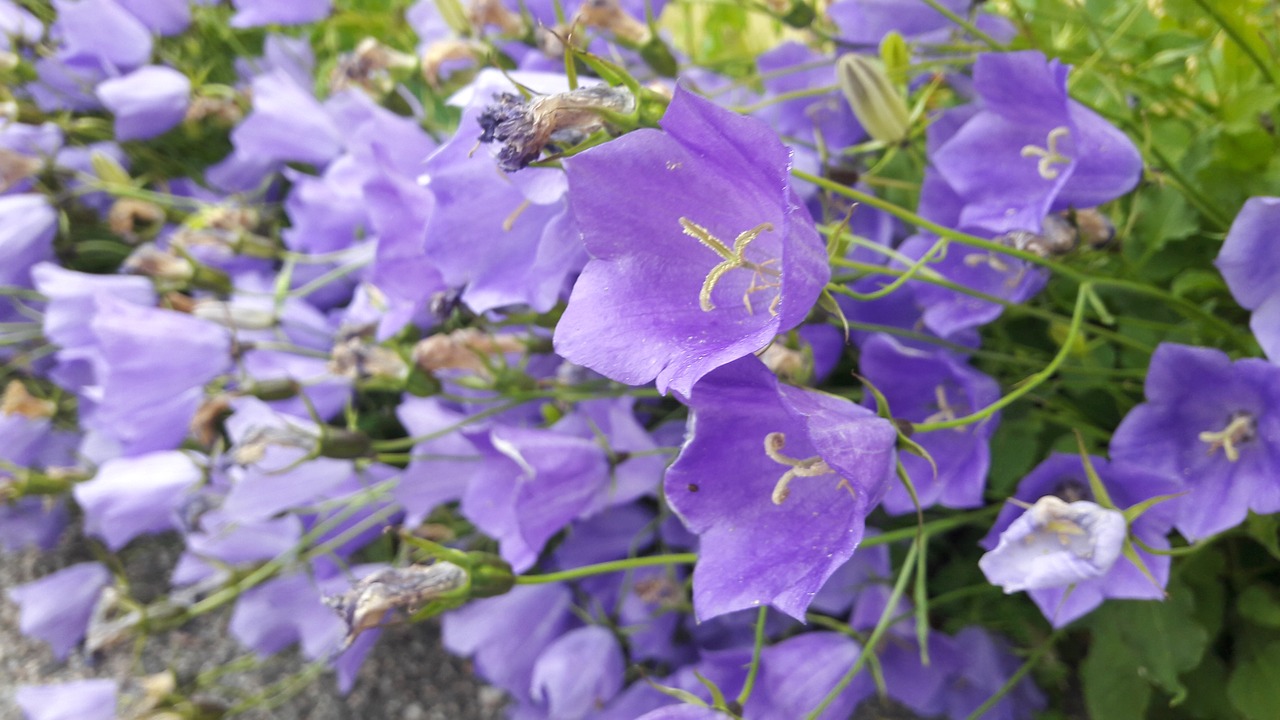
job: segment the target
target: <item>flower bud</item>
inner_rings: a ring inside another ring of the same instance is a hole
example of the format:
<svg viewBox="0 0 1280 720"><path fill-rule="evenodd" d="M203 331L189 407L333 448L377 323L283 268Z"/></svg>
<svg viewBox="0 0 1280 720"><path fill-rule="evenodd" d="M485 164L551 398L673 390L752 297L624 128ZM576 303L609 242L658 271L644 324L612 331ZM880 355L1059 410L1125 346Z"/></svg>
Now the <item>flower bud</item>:
<svg viewBox="0 0 1280 720"><path fill-rule="evenodd" d="M873 139L889 144L898 142L906 137L910 123L909 113L902 95L890 80L883 66L878 60L851 53L840 57L837 61L838 83L856 117Z"/></svg>

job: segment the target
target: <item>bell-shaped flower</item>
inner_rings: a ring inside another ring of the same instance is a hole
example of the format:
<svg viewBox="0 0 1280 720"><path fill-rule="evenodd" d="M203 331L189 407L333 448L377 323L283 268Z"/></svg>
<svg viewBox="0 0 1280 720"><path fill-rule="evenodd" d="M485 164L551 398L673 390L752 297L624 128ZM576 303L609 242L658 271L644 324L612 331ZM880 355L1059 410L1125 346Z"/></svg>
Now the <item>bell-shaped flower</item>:
<svg viewBox="0 0 1280 720"><path fill-rule="evenodd" d="M533 701L546 709L547 717L567 720L580 720L589 716L613 698L622 688L625 665L622 651L613 633L605 627L594 625L572 630L554 641L542 653L533 667L530 696Z"/></svg>
<svg viewBox="0 0 1280 720"><path fill-rule="evenodd" d="M332 0L291 0L287 3L276 0L234 0L232 4L237 9L230 22L231 27L242 28L255 27L267 25L289 25L311 23L321 20L328 16L332 9Z"/></svg>
<svg viewBox="0 0 1280 720"><path fill-rule="evenodd" d="M1036 51L980 54L974 66L974 86L984 106L932 155L933 165L965 204L960 217L962 225L1000 233L1020 230L1039 233L1043 218L1052 211L1096 206L1132 190L1142 171L1141 155L1127 137L1103 118L1068 97L1066 86L1068 68Z"/></svg>
<svg viewBox="0 0 1280 720"><path fill-rule="evenodd" d="M1225 240L1214 263L1220 271L1236 301L1252 312L1250 327L1267 357L1274 362L1280 362L1280 259L1280 252L1272 241L1274 228L1280 221L1280 197L1255 197L1249 199L1234 220Z"/></svg>
<svg viewBox="0 0 1280 720"><path fill-rule="evenodd" d="M779 333L795 327L805 319L830 275L824 245L789 182L790 154L771 129L759 120L736 115L680 87L662 119L662 130L640 129L566 160L570 203L592 258L578 279L555 334L556 350L568 360L634 386L656 380L658 389L687 396L698 379L715 368L764 348Z"/></svg>
<svg viewBox="0 0 1280 720"><path fill-rule="evenodd" d="M1250 358L1232 362L1226 354L1216 349L1162 343L1152 356L1145 384L1146 402L1132 409L1116 429L1110 448L1113 461L1143 466L1184 484L1187 494L1169 502L1178 511L1174 527L1188 540L1196 541L1243 523L1249 511L1264 515L1280 511L1280 462L1276 450L1280 445L1280 368L1261 359Z"/></svg>
<svg viewBox="0 0 1280 720"><path fill-rule="evenodd" d="M117 551L138 535L178 528L178 509L187 495L202 479L203 473L189 455L179 451L165 451L132 457L107 460L100 466L96 475L88 482L78 483L73 489L74 497L85 513L85 533L103 538L110 549Z"/></svg>
<svg viewBox="0 0 1280 720"><path fill-rule="evenodd" d="M43 640L50 645L55 657L64 660L71 650L85 635L91 615L103 589L110 582L111 574L101 563L86 562L69 566L32 582L10 588L6 594L20 607L19 628L23 634Z"/></svg>
<svg viewBox="0 0 1280 720"><path fill-rule="evenodd" d="M502 557L519 573L532 567L546 542L574 519L584 514L609 479L608 464L604 451L596 442L550 429L496 427L486 432L468 434L481 459L462 498L461 512L480 529L499 540Z"/></svg>
<svg viewBox="0 0 1280 720"><path fill-rule="evenodd" d="M758 690L752 694L746 707L747 715L757 717L802 718L819 706L845 673L858 659L863 650L857 642L847 636L832 632L812 632L799 635L767 647L761 652ZM858 704L876 692L870 673L859 674L818 717L828 720L851 717Z"/></svg>
<svg viewBox="0 0 1280 720"><path fill-rule="evenodd" d="M1136 541L1134 549L1141 566L1125 556L1116 560L1107 571L1093 578L1074 578L1071 582L1027 590L1028 594L1055 627L1061 627L1090 612L1107 598L1162 600L1169 575L1170 557L1145 548L1163 549L1169 546L1167 536L1175 517L1174 502L1158 502L1130 520L1127 532ZM1049 456L1020 482L1012 499L1023 504L1055 496L1065 503L1085 502L1097 504L1089 478L1080 456L1056 453ZM1175 494L1180 488L1177 483L1146 468L1091 457L1090 462L1110 501L1122 511L1154 498ZM1012 501L1003 507L991 530L981 544L986 550L994 550L1023 511Z"/></svg>
<svg viewBox="0 0 1280 720"><path fill-rule="evenodd" d="M341 131L319 102L281 69L255 77L252 84L253 110L233 132L231 137L237 151L264 161L297 162L323 166L336 157L344 146Z"/></svg>
<svg viewBox="0 0 1280 720"><path fill-rule="evenodd" d="M894 416L917 424L951 420L979 411L1000 398L997 382L948 353L936 350L932 352L910 348L887 335L877 334L863 343L859 361L860 373L884 395ZM997 414L979 423L915 435L913 439L929 454L932 462L914 454L904 454L901 458L923 509L938 504L954 509L981 506L990 462L989 441L1000 421ZM890 488L884 501L886 511L895 514L914 511L915 505L904 485L895 482Z"/></svg>
<svg viewBox="0 0 1280 720"><path fill-rule="evenodd" d="M53 0L57 16L49 31L61 44L59 55L66 60L89 59L116 72L127 72L144 64L151 58L152 38L148 29L139 19L112 0Z"/></svg>
<svg viewBox="0 0 1280 720"><path fill-rule="evenodd" d="M691 435L665 478L665 498L687 527L701 538L700 556L694 572L693 597L697 618L704 620L736 610L768 604L799 620L823 583L850 558L862 538L867 514L880 502L894 473L896 432L889 422L849 401L814 391L782 385L756 358L745 358L706 375L690 396Z"/></svg>
<svg viewBox="0 0 1280 720"><path fill-rule="evenodd" d="M191 24L191 0L114 0L152 31L160 36L169 36L181 33Z"/></svg>
<svg viewBox="0 0 1280 720"><path fill-rule="evenodd" d="M91 679L46 685L20 685L14 695L15 702L22 710L28 720L113 720L117 718L116 709L118 690L118 681L109 679Z"/></svg>
<svg viewBox="0 0 1280 720"><path fill-rule="evenodd" d="M1121 511L1104 508L1090 501L1066 502L1057 496L1049 495L1040 499L1002 533L999 544L980 559L979 565L990 582L1003 588L1006 593L1064 586L1097 578L1108 572L1121 555L1126 529L1125 519Z"/></svg>
<svg viewBox="0 0 1280 720"><path fill-rule="evenodd" d="M187 111L191 88L189 79L179 71L163 66L145 66L127 75L105 81L98 85L96 92L103 104L115 117L115 135L118 140L140 140L162 135L182 121Z"/></svg>

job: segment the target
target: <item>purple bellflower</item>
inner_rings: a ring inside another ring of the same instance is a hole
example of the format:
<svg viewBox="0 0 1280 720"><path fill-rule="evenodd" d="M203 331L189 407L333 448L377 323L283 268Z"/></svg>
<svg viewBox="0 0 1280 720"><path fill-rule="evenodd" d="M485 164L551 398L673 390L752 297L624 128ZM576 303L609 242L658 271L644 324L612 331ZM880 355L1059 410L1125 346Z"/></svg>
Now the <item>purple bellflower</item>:
<svg viewBox="0 0 1280 720"><path fill-rule="evenodd" d="M166 451L126 458L116 458L103 463L92 480L77 484L73 489L74 496L84 512L86 533L103 538L110 549L117 551L138 535L178 528L178 509L187 495L202 479L203 473L187 454L179 451Z"/></svg>
<svg viewBox="0 0 1280 720"><path fill-rule="evenodd" d="M547 717L559 720L580 720L589 716L613 698L622 689L625 664L622 651L613 633L605 627L594 625L575 629L559 637L542 652L533 667L531 686L532 699L546 709Z"/></svg>
<svg viewBox="0 0 1280 720"><path fill-rule="evenodd" d="M1139 546L1134 548L1151 577L1126 557L1114 558L1118 548L1115 532L1116 512L1098 507L1080 456L1054 453L1021 480L1013 499L1040 507L1046 500L1059 510L1081 504L1079 516L1060 518L1044 532L1026 534L1033 510L1025 511L1011 503L1005 506L982 544L989 552L979 563L993 583L1004 586L1007 592L1024 589L1055 627L1062 627L1093 610L1106 599L1163 599L1170 568L1170 556L1151 553ZM1148 469L1093 457L1089 460L1112 501L1122 510L1154 497L1176 493L1180 485ZM1151 507L1131 522L1126 531L1150 548L1168 548L1167 537L1176 515L1173 502L1166 501ZM1075 535L1072 525L1083 532Z"/></svg>
<svg viewBox="0 0 1280 720"><path fill-rule="evenodd" d="M115 115L115 133L118 140L137 140L150 138L164 133L182 121L187 111L191 85L186 76L174 69L162 66L145 66L125 76L105 81L98 86L97 95L107 109Z"/></svg>
<svg viewBox="0 0 1280 720"><path fill-rule="evenodd" d="M28 720L113 720L117 717L116 710L118 687L117 681L108 679L90 679L57 684L33 686L19 686L14 698Z"/></svg>
<svg viewBox="0 0 1280 720"><path fill-rule="evenodd" d="M169 36L181 33L189 26L191 19L191 0L117 0L115 1L157 35Z"/></svg>
<svg viewBox="0 0 1280 720"><path fill-rule="evenodd" d="M91 615L102 590L110 581L111 575L105 566L98 563L87 562L73 565L50 574L35 581L8 589L9 598L20 607L19 627L23 634L41 639L50 645L54 655L60 660L65 659L71 650L85 635Z"/></svg>
<svg viewBox="0 0 1280 720"><path fill-rule="evenodd" d="M324 19L332 10L332 0L290 0L284 3L277 0L232 0L237 13L230 20L231 27L243 28L267 25L288 25L310 23Z"/></svg>
<svg viewBox="0 0 1280 720"><path fill-rule="evenodd" d="M850 558L863 536L865 517L881 500L894 473L896 432L890 423L862 407L827 394L781 385L756 358L745 358L708 374L689 399L691 435L664 480L667 500L689 529L701 536L701 554L694 571L693 598L697 618L704 620L736 610L768 604L797 619L803 619L806 608L827 579Z"/></svg>
<svg viewBox="0 0 1280 720"><path fill-rule="evenodd" d="M999 387L995 381L945 352L915 350L881 333L863 342L859 360L861 373L883 393L895 417L920 423L955 419L984 408L1000 398ZM989 441L999 422L997 415L981 423L916 435L914 439L932 458L936 468L923 458L912 454L904 454L901 459L916 490L921 506L926 508L938 504L954 508L967 508L981 505L990 461ZM912 511L916 507L902 483L893 483L884 500L885 509L893 515Z"/></svg>
<svg viewBox="0 0 1280 720"><path fill-rule="evenodd" d="M1274 362L1280 362L1280 282L1280 255L1274 242L1273 230L1280 221L1280 197L1255 197L1249 199L1234 220L1215 262L1235 299L1245 308L1253 312L1249 325L1267 357Z"/></svg>
<svg viewBox="0 0 1280 720"><path fill-rule="evenodd" d="M656 380L658 389L687 396L698 379L715 368L763 348L779 333L801 324L830 275L823 244L789 182L790 153L762 121L735 115L679 87L661 123L664 130L642 129L566 160L570 202L592 258L578 279L554 337L557 351L569 360L621 382L636 385Z"/></svg>
<svg viewBox="0 0 1280 720"><path fill-rule="evenodd" d="M1141 157L1129 138L1094 112L1069 99L1066 88L1068 69L1057 61L1049 61L1038 51L980 54L974 66L974 86L984 106L932 155L934 166L964 202L960 225L1001 233L1017 230L1039 232L1043 218L1051 211L1094 207L1128 192L1138 181L1142 167Z"/></svg>
<svg viewBox="0 0 1280 720"><path fill-rule="evenodd" d="M747 717L802 718L819 705L849 667L855 663L863 650L858 643L843 635L831 632L811 632L796 636L765 648L761 653L759 690L751 696L746 708ZM827 720L849 718L857 705L876 691L869 673L860 673L818 717Z"/></svg>
<svg viewBox="0 0 1280 720"><path fill-rule="evenodd" d="M1280 511L1280 472L1276 450L1280 445L1280 368L1261 359L1245 359L1233 362L1219 350L1164 343L1153 353L1145 384L1146 402L1132 409L1114 433L1110 449L1114 461L1140 465L1185 484L1187 494L1168 503L1177 508L1176 529L1189 540L1199 540L1242 523L1250 510L1263 515Z"/></svg>

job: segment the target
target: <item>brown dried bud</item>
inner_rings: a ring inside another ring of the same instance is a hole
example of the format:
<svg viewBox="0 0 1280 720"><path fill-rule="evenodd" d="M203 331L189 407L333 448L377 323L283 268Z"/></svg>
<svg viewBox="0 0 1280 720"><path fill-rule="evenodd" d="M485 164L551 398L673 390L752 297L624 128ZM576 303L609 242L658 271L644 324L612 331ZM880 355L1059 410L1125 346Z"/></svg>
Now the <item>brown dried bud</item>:
<svg viewBox="0 0 1280 720"><path fill-rule="evenodd" d="M380 43L375 38L366 38L357 45L355 50L340 57L330 76L329 84L331 92L338 92L353 87L358 87L370 94L379 97L388 94L394 87L394 81L389 74L391 69L409 69L416 65L416 60L413 56L402 53Z"/></svg>
<svg viewBox="0 0 1280 720"><path fill-rule="evenodd" d="M191 280L195 273L194 267L190 261L172 253L161 250L153 243L147 243L137 247L123 263L123 271L175 283L185 283Z"/></svg>
<svg viewBox="0 0 1280 720"><path fill-rule="evenodd" d="M506 92L495 97L496 102L485 109L478 119L482 129L481 142L499 142L504 144L498 156L498 167L507 172L515 172L533 162L548 145L571 146L581 142L606 124L601 112L628 114L636 109L636 99L627 88L595 85L562 93L538 96L527 102L521 96Z"/></svg>
<svg viewBox="0 0 1280 720"><path fill-rule="evenodd" d="M445 599L448 594L465 589L468 583L468 572L463 568L447 561L439 561L429 565L416 565L385 569L358 581L344 594L325 598L325 602L339 614L347 624L348 632L343 646L349 646L360 633L379 626L397 615L408 617L432 601Z"/></svg>
<svg viewBox="0 0 1280 720"><path fill-rule="evenodd" d="M18 415L34 420L54 417L58 406L52 401L36 398L30 394L24 384L17 380L11 380L7 385L2 399L0 403L0 414L5 416Z"/></svg>
<svg viewBox="0 0 1280 720"><path fill-rule="evenodd" d="M445 63L453 61L468 60L477 60L477 53L472 44L464 40L456 39L449 39L434 43L426 48L421 57L421 72L425 80L433 87L440 87L440 72Z"/></svg>
<svg viewBox="0 0 1280 720"><path fill-rule="evenodd" d="M140 238L140 234L153 232L166 219L165 211L158 205L148 201L131 198L119 198L110 208L107 219L108 226L113 233L131 242L137 242Z"/></svg>
<svg viewBox="0 0 1280 720"><path fill-rule="evenodd" d="M244 111L236 101L232 98L220 96L200 96L193 99L188 106L184 119L185 123L198 123L211 118L217 125L225 127L232 127L236 125L243 119Z"/></svg>
<svg viewBox="0 0 1280 720"><path fill-rule="evenodd" d="M760 357L761 361L779 377L790 380L803 380L809 377L812 372L811 358L802 351L790 348L779 342L774 342L766 348Z"/></svg>
<svg viewBox="0 0 1280 720"><path fill-rule="evenodd" d="M200 445L205 448L211 447L219 436L219 427L222 421L231 414L230 396L220 395L205 401L197 410L190 423L191 435L196 438Z"/></svg>
<svg viewBox="0 0 1280 720"><path fill-rule="evenodd" d="M355 380L371 378L382 378L400 380L407 378L409 370L406 364L395 351L385 347L370 344L367 339L356 336L335 343L327 368L333 374Z"/></svg>
<svg viewBox="0 0 1280 720"><path fill-rule="evenodd" d="M22 181L36 175L43 166L43 161L5 148L0 148L0 194L15 186Z"/></svg>
<svg viewBox="0 0 1280 720"><path fill-rule="evenodd" d="M496 26L502 35L513 36L519 36L525 34L525 24L519 15L508 10L500 0L473 0L468 13L472 26L478 30L482 29L487 26Z"/></svg>
<svg viewBox="0 0 1280 720"><path fill-rule="evenodd" d="M574 22L585 26L605 29L621 40L639 45L643 44L651 38L650 30L645 24L632 16L623 8L617 0L586 0L575 15Z"/></svg>
<svg viewBox="0 0 1280 720"><path fill-rule="evenodd" d="M419 342L413 349L413 362L422 370L433 373L443 370L463 370L486 377L490 374L483 359L498 353L518 353L525 349L525 344L514 335L492 335L473 328L466 328L442 335L433 335Z"/></svg>

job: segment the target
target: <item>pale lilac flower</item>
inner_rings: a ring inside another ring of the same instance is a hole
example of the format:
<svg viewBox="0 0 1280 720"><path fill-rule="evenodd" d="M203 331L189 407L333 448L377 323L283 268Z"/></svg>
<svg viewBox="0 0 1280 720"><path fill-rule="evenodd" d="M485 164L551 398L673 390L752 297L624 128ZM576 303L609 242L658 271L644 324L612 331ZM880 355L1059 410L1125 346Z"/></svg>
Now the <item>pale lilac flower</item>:
<svg viewBox="0 0 1280 720"><path fill-rule="evenodd" d="M191 85L186 76L174 69L163 66L145 66L125 76L105 81L98 86L97 94L102 103L115 117L115 133L118 140L137 140L151 138L168 131L182 121L187 111Z"/></svg>
<svg viewBox="0 0 1280 720"><path fill-rule="evenodd" d="M90 481L78 484L72 489L77 502L85 512L85 532L103 538L110 550L118 550L138 535L178 528L177 510L187 495L203 477L202 471L187 454L179 451L167 451L110 460L103 463Z"/></svg>
<svg viewBox="0 0 1280 720"><path fill-rule="evenodd" d="M24 685L18 687L14 699L28 720L115 720L118 689L118 681L107 679L90 679L47 685Z"/></svg>
<svg viewBox="0 0 1280 720"><path fill-rule="evenodd" d="M86 562L73 565L45 576L35 581L11 588L6 594L20 607L19 628L23 634L43 640L50 645L55 657L65 659L71 650L85 635L90 618L102 590L111 581L111 575L105 566L95 562Z"/></svg>

